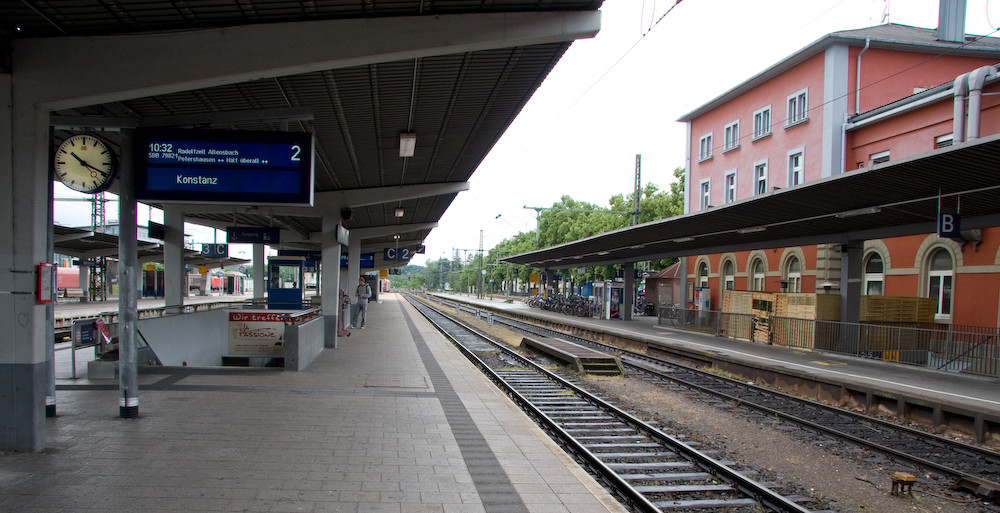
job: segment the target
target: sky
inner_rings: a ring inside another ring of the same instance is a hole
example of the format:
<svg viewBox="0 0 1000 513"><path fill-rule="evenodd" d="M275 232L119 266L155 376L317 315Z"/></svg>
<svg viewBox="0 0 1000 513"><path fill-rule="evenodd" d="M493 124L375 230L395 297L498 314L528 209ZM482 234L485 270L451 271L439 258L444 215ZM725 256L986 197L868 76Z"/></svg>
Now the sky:
<svg viewBox="0 0 1000 513"><path fill-rule="evenodd" d="M471 177L469 190L460 193L425 242L426 252L413 258L411 264L424 265L428 259L450 258L456 248L462 255L479 250L481 232L486 251L508 237L535 229L536 211L527 207L550 207L564 195L607 208L610 196L631 194L635 183L636 154L641 155L641 181L668 191L675 168L685 167L686 127L675 120L831 32L861 28L888 22L927 28L937 28L938 0L683 0L604 0L600 33L595 38L575 41ZM967 0L966 34L992 34L1000 24L1000 0ZM55 220L60 224L79 226L81 203L57 200ZM186 226L194 243L224 241L226 233ZM162 223L161 213L139 206L140 226L148 217ZM230 256L249 255L249 248L233 247ZM56 197L74 196L59 184ZM89 220L89 205L82 215Z"/></svg>

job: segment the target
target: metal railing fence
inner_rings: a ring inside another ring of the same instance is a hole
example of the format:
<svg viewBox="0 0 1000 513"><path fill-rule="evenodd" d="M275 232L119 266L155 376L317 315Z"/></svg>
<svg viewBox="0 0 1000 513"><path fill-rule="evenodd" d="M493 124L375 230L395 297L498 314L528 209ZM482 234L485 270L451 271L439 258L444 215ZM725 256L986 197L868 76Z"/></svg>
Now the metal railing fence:
<svg viewBox="0 0 1000 513"><path fill-rule="evenodd" d="M658 314L658 325L712 334L733 339L806 349L815 349L860 357L927 367L933 369L995 377L1000 377L1000 327L943 324L937 323L851 323L772 316L768 317L715 311L660 307Z"/></svg>

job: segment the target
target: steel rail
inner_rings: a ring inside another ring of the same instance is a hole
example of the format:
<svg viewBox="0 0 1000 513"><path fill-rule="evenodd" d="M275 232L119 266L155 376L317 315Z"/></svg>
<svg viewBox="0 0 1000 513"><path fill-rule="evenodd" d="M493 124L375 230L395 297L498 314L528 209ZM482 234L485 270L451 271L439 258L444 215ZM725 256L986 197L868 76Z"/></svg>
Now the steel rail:
<svg viewBox="0 0 1000 513"><path fill-rule="evenodd" d="M531 333L539 334L537 330L560 335L611 350L621 355L624 364L652 374L661 379L769 414L810 429L833 436L854 444L874 450L899 461L939 472L956 479L956 485L968 491L987 497L992 497L1000 494L1000 484L946 465L862 438L765 405L678 377L675 373L667 374L641 362L652 361L659 365L679 369L739 388L777 397L783 400L819 409L837 415L875 424L884 429L892 430L936 442L953 450L976 454L980 458L1000 461L999 453L924 432L913 428L796 397L777 391L765 389L682 365L666 361L607 344L581 338L494 314L494 320ZM514 325L520 323L532 327L531 331Z"/></svg>
<svg viewBox="0 0 1000 513"><path fill-rule="evenodd" d="M434 311L439 315L492 344L506 355L516 359L526 366L579 395L650 437L669 447L711 474L719 477L770 510L786 513L806 513L810 511L763 485L694 448L677 438L667 434L555 374L507 347L492 341L490 337L428 305L411 301L417 308L435 327L456 344L464 355L472 361L519 404L571 446L574 453L586 460L617 492L625 497L630 504L642 511L659 512L663 511L637 491L595 455L495 372L473 352L464 346L437 322L429 317L420 306Z"/></svg>

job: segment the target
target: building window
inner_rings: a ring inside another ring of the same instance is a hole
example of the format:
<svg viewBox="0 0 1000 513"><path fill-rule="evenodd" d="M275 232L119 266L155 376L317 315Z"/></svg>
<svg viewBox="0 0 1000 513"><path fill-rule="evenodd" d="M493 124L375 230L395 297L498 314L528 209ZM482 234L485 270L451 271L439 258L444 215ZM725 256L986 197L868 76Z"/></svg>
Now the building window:
<svg viewBox="0 0 1000 513"><path fill-rule="evenodd" d="M724 131L724 151L730 151L739 148L739 121L737 120L725 126Z"/></svg>
<svg viewBox="0 0 1000 513"><path fill-rule="evenodd" d="M700 140L699 161L704 161L712 158L712 141L713 137L711 133L701 136Z"/></svg>
<svg viewBox="0 0 1000 513"><path fill-rule="evenodd" d="M802 283L801 267L800 260L796 257L791 257L786 264L785 280L787 283L787 292L801 292L801 281Z"/></svg>
<svg viewBox="0 0 1000 513"><path fill-rule="evenodd" d="M929 262L928 283L928 297L937 299L938 303L937 318L950 318L952 309L953 261L949 252L944 249L939 249L932 254Z"/></svg>
<svg viewBox="0 0 1000 513"><path fill-rule="evenodd" d="M803 90L788 97L787 100L788 111L786 127L790 127L808 120L807 113L807 90Z"/></svg>
<svg viewBox="0 0 1000 513"><path fill-rule="evenodd" d="M804 154L803 150L796 150L788 155L788 186L794 186L803 183Z"/></svg>
<svg viewBox="0 0 1000 513"><path fill-rule="evenodd" d="M768 106L755 112L753 116L754 124L753 139L756 140L771 134L771 111L770 106Z"/></svg>
<svg viewBox="0 0 1000 513"><path fill-rule="evenodd" d="M698 268L698 287L709 287L709 274L708 263L702 262Z"/></svg>
<svg viewBox="0 0 1000 513"><path fill-rule="evenodd" d="M952 146L954 142L953 134L946 134L948 135L939 136L935 138L934 148L937 149Z"/></svg>
<svg viewBox="0 0 1000 513"><path fill-rule="evenodd" d="M751 278L751 290L756 291L765 291L765 273L764 264L762 260L758 258L753 261L751 265L751 270L750 274Z"/></svg>
<svg viewBox="0 0 1000 513"><path fill-rule="evenodd" d="M879 296L884 295L884 263L879 253L872 253L865 262L864 273L864 290L866 295Z"/></svg>
<svg viewBox="0 0 1000 513"><path fill-rule="evenodd" d="M736 196L737 192L736 185L736 171L731 172L726 174L725 179L725 198L724 203L730 203L736 201Z"/></svg>
<svg viewBox="0 0 1000 513"><path fill-rule="evenodd" d="M884 152L875 153L870 155L869 159L872 164L879 164L887 162L890 160L890 151L882 151Z"/></svg>
<svg viewBox="0 0 1000 513"><path fill-rule="evenodd" d="M754 178L755 188L754 195L760 195L767 193L767 163L765 160L764 162L756 163L754 167Z"/></svg>
<svg viewBox="0 0 1000 513"><path fill-rule="evenodd" d="M710 198L710 180L706 180L701 183L701 210L706 210L711 207Z"/></svg>
<svg viewBox="0 0 1000 513"><path fill-rule="evenodd" d="M723 274L724 290L735 290L735 266L732 260L727 260L723 266Z"/></svg>

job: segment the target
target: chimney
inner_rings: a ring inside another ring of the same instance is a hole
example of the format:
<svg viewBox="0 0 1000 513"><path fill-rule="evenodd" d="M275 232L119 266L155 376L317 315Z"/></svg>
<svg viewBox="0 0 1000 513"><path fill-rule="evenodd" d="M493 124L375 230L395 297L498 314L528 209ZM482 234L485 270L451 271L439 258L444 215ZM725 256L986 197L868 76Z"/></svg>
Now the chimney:
<svg viewBox="0 0 1000 513"><path fill-rule="evenodd" d="M937 40L942 42L965 43L965 33L966 0L939 0L939 26L937 30Z"/></svg>

